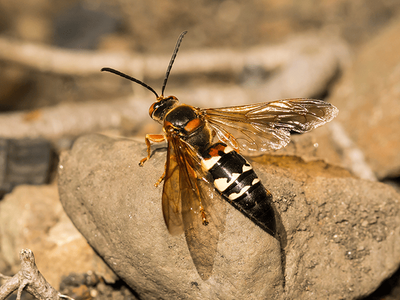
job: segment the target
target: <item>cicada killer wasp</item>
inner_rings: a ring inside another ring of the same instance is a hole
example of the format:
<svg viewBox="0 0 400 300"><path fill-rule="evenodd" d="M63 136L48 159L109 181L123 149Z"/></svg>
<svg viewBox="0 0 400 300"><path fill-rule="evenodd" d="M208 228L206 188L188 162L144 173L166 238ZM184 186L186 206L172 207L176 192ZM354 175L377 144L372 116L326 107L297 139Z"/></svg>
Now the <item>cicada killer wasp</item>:
<svg viewBox="0 0 400 300"><path fill-rule="evenodd" d="M211 275L218 237L224 226L223 213L216 207L221 207L222 199L227 201L269 234L276 236L276 220L271 201L272 197L270 192L264 188L250 164L240 153L258 153L281 148L289 144L291 131L302 133L307 132L332 120L338 113L337 107L320 100L306 99L287 99L248 105L204 109L184 104L180 104L175 96L163 96L166 84L185 31L179 37L167 69L160 96L150 86L139 80L111 68L102 69L130 80L143 86L155 94L157 101L151 105L149 111L150 117L162 125L164 134L146 134L147 156L139 162L140 167L151 157L151 142L160 142L167 141L167 156L164 173L155 186L164 181L162 196L162 207L165 224L172 235L184 233L194 263L200 276L205 280Z"/></svg>

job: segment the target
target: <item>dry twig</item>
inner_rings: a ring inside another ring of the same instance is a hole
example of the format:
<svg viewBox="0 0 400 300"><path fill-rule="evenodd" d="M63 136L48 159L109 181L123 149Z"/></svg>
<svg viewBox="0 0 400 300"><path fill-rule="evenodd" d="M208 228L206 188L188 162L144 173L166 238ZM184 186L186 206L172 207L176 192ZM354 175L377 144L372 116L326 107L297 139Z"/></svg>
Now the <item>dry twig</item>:
<svg viewBox="0 0 400 300"><path fill-rule="evenodd" d="M97 102L62 104L52 107L43 108L37 111L37 116L31 120L26 118L27 112L22 112L8 113L0 114L0 136L4 138L13 138L18 139L27 137L32 138L40 137L52 140L64 137L75 137L85 133L119 127L124 116L130 117L136 125L144 119L148 118L148 108L143 106L143 103L134 102L130 102L126 101L115 101L111 103Z"/></svg>
<svg viewBox="0 0 400 300"><path fill-rule="evenodd" d="M35 263L35 259L33 253L30 249L24 249L20 251L21 270L13 276L11 277L0 274L0 277L7 281L0 287L0 300L4 300L12 293L16 290L18 290L17 296L17 300L20 300L22 291L24 289L34 297L41 300L58 299L74 299L70 297L61 294L50 285L39 271Z"/></svg>
<svg viewBox="0 0 400 300"><path fill-rule="evenodd" d="M312 97L322 92L348 58L347 48L341 41L317 36L301 36L279 45L254 47L244 52L226 49L212 50L201 50L189 52L182 49L172 71L174 75L184 75L200 73L239 73L248 68L259 67L267 71L277 69L268 80L251 88L240 86L223 86L210 83L195 88L178 90L175 94L184 103L204 107L237 105L293 97ZM112 128L120 128L123 120L128 120L131 124L140 126L147 118L147 106L141 97L137 97L111 103L100 103L62 104L55 107L41 109L36 118L27 118L24 112L0 114L0 136L9 138L40 137L48 139L57 139L65 137L74 137L90 132ZM44 72L49 72L57 74L82 75L100 74L100 69L106 66L114 68L138 78L158 78L163 76L169 56L139 55L64 50L47 46L15 41L0 36L0 59L17 63Z"/></svg>
<svg viewBox="0 0 400 300"><path fill-rule="evenodd" d="M136 77L158 78L163 76L165 71L164 65L169 61L170 54L162 55L144 55L114 52L72 51L49 46L14 40L0 36L0 60L14 62L42 72L48 72L66 75L89 75L98 74L102 67L108 66L130 74ZM315 53L325 51L328 56L333 56L338 60L343 60L344 43L334 39L328 39L317 36L303 36L279 45L257 46L245 51L239 51L228 49L202 49L195 51L180 50L179 60L174 66L174 74L180 75L185 74L222 72L227 73L237 73L242 71L244 67L257 65L267 70L272 70L285 65L297 58L299 54L311 51Z"/></svg>

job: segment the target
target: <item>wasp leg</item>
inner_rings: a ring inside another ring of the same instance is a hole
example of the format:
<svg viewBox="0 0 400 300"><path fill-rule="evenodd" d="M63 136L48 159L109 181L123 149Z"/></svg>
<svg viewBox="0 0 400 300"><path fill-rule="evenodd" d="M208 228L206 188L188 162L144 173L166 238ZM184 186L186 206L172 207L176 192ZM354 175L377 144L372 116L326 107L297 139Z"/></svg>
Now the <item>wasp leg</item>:
<svg viewBox="0 0 400 300"><path fill-rule="evenodd" d="M209 220L208 222L205 211L203 206L200 203L200 212L202 219L202 223L205 227L206 226L209 224Z"/></svg>
<svg viewBox="0 0 400 300"><path fill-rule="evenodd" d="M164 172L158 180L154 185L156 187L158 187L160 183L164 180L166 172L166 169Z"/></svg>
<svg viewBox="0 0 400 300"><path fill-rule="evenodd" d="M149 142L162 142L165 140L165 136L164 135L146 134L145 140L147 147L147 157L144 158L140 161L139 166L143 166L144 163L150 158L151 154L151 143Z"/></svg>

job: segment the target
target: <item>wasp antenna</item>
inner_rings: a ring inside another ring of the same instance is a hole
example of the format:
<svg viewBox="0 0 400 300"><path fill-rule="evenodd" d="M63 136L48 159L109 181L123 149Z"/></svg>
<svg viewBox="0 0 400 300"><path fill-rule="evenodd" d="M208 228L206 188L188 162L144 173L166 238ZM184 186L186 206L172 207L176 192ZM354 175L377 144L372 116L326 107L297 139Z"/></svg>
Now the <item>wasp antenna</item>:
<svg viewBox="0 0 400 300"><path fill-rule="evenodd" d="M155 90L145 83L139 80L121 72L111 68L105 67L106 68L102 68L101 71L104 71L112 73L118 75L122 77L130 80L141 85L151 91L156 95L156 98L159 98L158 94L155 91Z"/></svg>
<svg viewBox="0 0 400 300"><path fill-rule="evenodd" d="M161 92L161 96L165 95L164 94L164 92L167 82L171 69L175 59L181 43L184 36L187 32L188 31L185 31L181 33L178 39L174 50L169 64L167 69L163 84Z"/></svg>

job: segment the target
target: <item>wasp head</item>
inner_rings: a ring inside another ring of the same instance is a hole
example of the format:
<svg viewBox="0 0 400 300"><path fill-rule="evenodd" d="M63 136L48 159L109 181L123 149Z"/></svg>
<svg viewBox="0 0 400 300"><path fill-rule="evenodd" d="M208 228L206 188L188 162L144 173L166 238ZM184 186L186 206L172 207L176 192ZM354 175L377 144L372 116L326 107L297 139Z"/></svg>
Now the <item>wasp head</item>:
<svg viewBox="0 0 400 300"><path fill-rule="evenodd" d="M163 97L165 96L161 96L157 98L157 102L153 103L149 109L149 114L152 119L160 123L162 123L167 113L173 108L177 106L179 101L178 100L175 96Z"/></svg>

